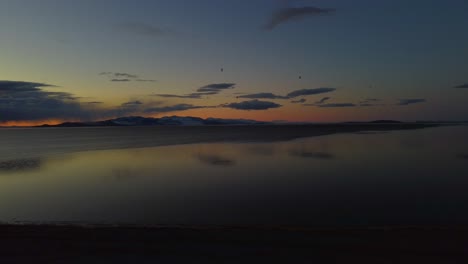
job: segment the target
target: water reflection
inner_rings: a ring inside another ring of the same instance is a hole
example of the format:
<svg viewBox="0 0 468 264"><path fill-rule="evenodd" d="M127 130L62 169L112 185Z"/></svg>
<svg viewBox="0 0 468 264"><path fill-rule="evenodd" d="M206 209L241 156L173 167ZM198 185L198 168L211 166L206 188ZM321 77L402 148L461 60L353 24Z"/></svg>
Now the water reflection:
<svg viewBox="0 0 468 264"><path fill-rule="evenodd" d="M37 158L35 159L18 159L14 160L0 161L0 172L7 172L12 173L20 171L25 171L36 170L40 169L40 168L42 164L42 160Z"/></svg>
<svg viewBox="0 0 468 264"><path fill-rule="evenodd" d="M236 162L234 160L215 154L198 154L197 153L196 158L203 163L210 165L217 166L231 166L235 165Z"/></svg>
<svg viewBox="0 0 468 264"><path fill-rule="evenodd" d="M0 177L0 220L17 219L21 221L72 221L153 224L278 225L311 226L417 224L459 224L468 222L468 194L465 187L468 183L468 165L459 159L467 159L468 140L466 136L468 127L449 127L410 131L399 131L383 134L357 135L353 133L270 143L222 143L196 144L148 148L92 151L19 161L0 162L0 175L12 175L16 177ZM401 143L423 138L424 148L410 148ZM18 177L21 175L29 175L35 177Z"/></svg>
<svg viewBox="0 0 468 264"><path fill-rule="evenodd" d="M327 160L334 159L335 157L335 156L329 153L323 152L314 152L303 150L294 150L290 151L290 153L291 157L292 156L304 158L310 158Z"/></svg>

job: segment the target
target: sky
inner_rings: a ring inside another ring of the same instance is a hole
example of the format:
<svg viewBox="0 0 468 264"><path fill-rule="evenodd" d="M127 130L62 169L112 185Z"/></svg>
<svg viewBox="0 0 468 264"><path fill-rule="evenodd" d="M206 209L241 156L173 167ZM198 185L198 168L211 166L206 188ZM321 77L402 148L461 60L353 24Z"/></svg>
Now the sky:
<svg viewBox="0 0 468 264"><path fill-rule="evenodd" d="M248 0L147 0L0 0L0 125L22 125L97 120L133 115L158 117L170 115L227 118L242 118L268 121L277 120L323 122L356 121L391 119L406 121L431 120L468 120L468 15L468 2L464 0L398 0L386 1L364 0Z"/></svg>

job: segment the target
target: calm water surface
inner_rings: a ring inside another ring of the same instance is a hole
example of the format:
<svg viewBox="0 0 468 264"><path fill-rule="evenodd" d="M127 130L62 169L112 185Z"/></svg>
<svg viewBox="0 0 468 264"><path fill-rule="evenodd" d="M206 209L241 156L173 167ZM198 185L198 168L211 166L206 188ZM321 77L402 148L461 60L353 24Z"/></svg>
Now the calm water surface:
<svg viewBox="0 0 468 264"><path fill-rule="evenodd" d="M440 127L417 130L380 133L359 133L339 134L268 143L211 143L108 150L98 150L19 158L17 153L8 158L12 150L0 149L0 221L72 221L76 222L187 225L278 225L301 226L406 225L451 225L468 223L468 127ZM30 130L31 137L40 131Z"/></svg>

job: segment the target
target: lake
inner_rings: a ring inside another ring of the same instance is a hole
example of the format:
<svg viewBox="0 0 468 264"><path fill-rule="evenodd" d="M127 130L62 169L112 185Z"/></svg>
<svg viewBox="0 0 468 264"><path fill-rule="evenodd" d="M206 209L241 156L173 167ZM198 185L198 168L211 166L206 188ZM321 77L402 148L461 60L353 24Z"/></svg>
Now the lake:
<svg viewBox="0 0 468 264"><path fill-rule="evenodd" d="M260 133L254 128L231 128L238 132L222 137L219 128L98 128L50 128L0 129L0 220L6 222L61 222L150 225L184 225L328 227L411 225L459 225L468 223L468 126L446 126L412 130L384 131L346 131L349 133L314 133L312 138L299 131L300 127L282 129L280 136L269 127Z"/></svg>

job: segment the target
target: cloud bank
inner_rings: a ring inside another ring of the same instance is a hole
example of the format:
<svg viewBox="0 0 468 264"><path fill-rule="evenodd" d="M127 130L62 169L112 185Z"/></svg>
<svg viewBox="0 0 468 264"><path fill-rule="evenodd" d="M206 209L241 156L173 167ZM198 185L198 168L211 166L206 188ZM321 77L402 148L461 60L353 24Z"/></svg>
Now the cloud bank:
<svg viewBox="0 0 468 264"><path fill-rule="evenodd" d="M287 95L288 98L293 98L301 96L314 95L320 94L333 92L336 91L336 88L316 88L314 89L305 89L297 90L292 92Z"/></svg>

